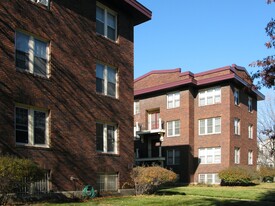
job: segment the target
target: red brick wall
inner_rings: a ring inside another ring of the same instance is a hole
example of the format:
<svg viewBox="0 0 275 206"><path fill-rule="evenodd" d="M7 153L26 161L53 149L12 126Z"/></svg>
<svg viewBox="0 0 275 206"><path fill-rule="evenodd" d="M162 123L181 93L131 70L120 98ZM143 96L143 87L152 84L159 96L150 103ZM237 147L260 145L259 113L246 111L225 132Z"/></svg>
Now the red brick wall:
<svg viewBox="0 0 275 206"><path fill-rule="evenodd" d="M230 133L231 131L230 158L230 165L235 165L234 160L234 148L239 146L240 150L240 165L248 165L248 150L253 150L253 165L250 166L256 169L257 155L258 151L257 150L257 102L256 98L248 94L247 88L235 85L231 85L231 91L230 96L231 100L230 105L231 115L230 113L231 128ZM240 129L241 127L240 135L235 135L234 132L234 123L233 125L234 118L240 119ZM234 88L239 89L240 95L240 103L238 106L234 104ZM248 139L248 127L249 123L253 125L253 139ZM253 107L253 111L248 113L248 96L252 97Z"/></svg>
<svg viewBox="0 0 275 206"><path fill-rule="evenodd" d="M225 84L215 85L217 86L221 86L221 103L212 105L203 106L199 107L198 104L199 99L197 94L195 101L195 120L194 124L195 142L195 157L198 157L198 152L199 148L221 147L221 164L200 164L197 169L195 174L194 181L197 182L198 180L198 174L203 173L218 173L221 169L229 166L229 156L230 134L230 106L229 108L230 102L230 86ZM199 127L198 123L199 119L213 118L214 117L221 117L221 134L205 135L199 135Z"/></svg>
<svg viewBox="0 0 275 206"><path fill-rule="evenodd" d="M2 140L14 152L38 162L41 166L52 171L53 190L75 190L74 186L70 180L71 175L80 179L77 189L81 189L86 184L96 185L96 174L100 172L118 172L120 176L120 186L129 179L129 167L133 162L134 156L133 135L132 131L133 119L133 26L130 18L115 7L111 8L118 12L119 34L118 43L113 42L95 33L95 9L96 1L67 1L63 0L51 1L50 11L27 0L16 0L12 1L4 0L0 2L0 14L1 18L0 25L0 101L0 135ZM15 102L43 108L50 109L50 149L28 147L21 147L15 146L14 124L14 110ZM15 31L19 29L46 40L50 41L51 55L50 69L52 76L48 79L39 77L32 74L22 72L15 70L15 54L14 37ZM96 152L95 122L99 120L117 123L119 127L119 155L105 155ZM118 69L119 83L118 99L96 94L95 69L97 60L110 65ZM8 151L7 146L3 146L1 152Z"/></svg>
<svg viewBox="0 0 275 206"><path fill-rule="evenodd" d="M137 90L145 88L149 88L151 87L160 85L177 81L183 78L179 78L180 71L175 71L175 72L163 73L155 73L151 74L145 78L141 79L137 81L135 81L135 90Z"/></svg>

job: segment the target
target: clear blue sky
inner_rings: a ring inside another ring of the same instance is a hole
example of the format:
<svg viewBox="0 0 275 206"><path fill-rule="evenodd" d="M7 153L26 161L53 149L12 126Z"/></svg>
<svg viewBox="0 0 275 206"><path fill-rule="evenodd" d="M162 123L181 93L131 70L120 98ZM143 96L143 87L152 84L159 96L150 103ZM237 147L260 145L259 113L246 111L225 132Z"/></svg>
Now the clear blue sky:
<svg viewBox="0 0 275 206"><path fill-rule="evenodd" d="M153 12L152 20L135 27L135 32L134 69L136 78L152 70L180 68L184 71L189 71L196 73L229 65L234 64L246 67L249 73L256 69L247 66L253 61L275 53L274 49L268 49L263 45L268 39L265 32L265 26L275 15L275 3L267 5L265 0L206 0L137 0ZM264 94L266 90L261 90Z"/></svg>

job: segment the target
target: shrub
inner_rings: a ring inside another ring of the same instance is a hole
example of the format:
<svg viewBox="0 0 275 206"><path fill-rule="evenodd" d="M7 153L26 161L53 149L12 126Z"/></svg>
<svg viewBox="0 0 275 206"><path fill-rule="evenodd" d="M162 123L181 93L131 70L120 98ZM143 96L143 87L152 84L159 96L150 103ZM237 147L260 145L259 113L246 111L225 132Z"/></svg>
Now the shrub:
<svg viewBox="0 0 275 206"><path fill-rule="evenodd" d="M219 176L222 181L221 180L221 185L232 186L244 186L253 185L253 180L256 180L258 176L257 175L256 171L250 168L244 167L230 167L226 169L225 169L220 172L219 171Z"/></svg>
<svg viewBox="0 0 275 206"><path fill-rule="evenodd" d="M258 172L259 172L260 179L265 182L273 182L273 180L275 176L275 168L267 167L265 166L261 166Z"/></svg>
<svg viewBox="0 0 275 206"><path fill-rule="evenodd" d="M159 166L151 166L149 167L142 166L133 168L131 173L131 177L133 181L134 182L136 195L141 194L146 194L153 193L159 186L164 184L167 183L175 182L177 178L177 176L173 171L169 170L166 169Z"/></svg>
<svg viewBox="0 0 275 206"><path fill-rule="evenodd" d="M16 192L18 189L31 183L42 179L44 174L44 171L38 167L35 163L30 160L26 159L22 159L15 157L5 156L1 156L3 157L0 157L0 194L1 192L0 201L0 205L4 205L8 200L9 198L8 194L12 192ZM26 177L27 177L29 181L27 182L21 180Z"/></svg>

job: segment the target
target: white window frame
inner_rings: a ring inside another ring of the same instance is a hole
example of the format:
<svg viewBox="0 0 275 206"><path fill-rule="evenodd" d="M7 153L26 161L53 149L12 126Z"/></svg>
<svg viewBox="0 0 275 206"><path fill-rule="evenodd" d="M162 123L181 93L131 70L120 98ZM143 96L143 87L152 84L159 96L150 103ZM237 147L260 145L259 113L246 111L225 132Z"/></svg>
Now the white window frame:
<svg viewBox="0 0 275 206"><path fill-rule="evenodd" d="M15 53L16 55L17 48L17 44L18 38L17 40L17 35L21 34L29 37L28 44L28 49L29 59L28 66L28 70L18 67L16 67L17 69L21 71L25 71L39 76L49 78L50 76L50 63L49 65L50 59L50 43L46 41L39 38L37 38L33 36L20 31L16 31L15 34ZM46 75L44 75L34 72L34 63L35 53L34 55L35 42L36 40L42 42L46 44ZM15 62L17 59L17 57L15 57ZM19 49L18 51L20 51Z"/></svg>
<svg viewBox="0 0 275 206"><path fill-rule="evenodd" d="M240 148L239 147L235 147L234 150L234 163L236 164L240 164Z"/></svg>
<svg viewBox="0 0 275 206"><path fill-rule="evenodd" d="M16 145L29 146L38 147L42 147L49 148L49 121L50 117L49 113L50 112L45 109L42 109L29 106L26 105L16 104L14 113L15 115L15 138L16 136L16 124L17 126L16 117L16 108L28 110L28 143L16 142L16 139L15 141ZM35 144L34 141L34 112L36 111L45 113L45 144Z"/></svg>
<svg viewBox="0 0 275 206"><path fill-rule="evenodd" d="M241 128L240 123L241 125L240 120L239 118L234 118L234 134L236 135L240 135L241 134L241 130L240 132Z"/></svg>
<svg viewBox="0 0 275 206"><path fill-rule="evenodd" d="M239 105L240 104L240 100L239 97L240 99L239 90L236 88L234 88L234 103L235 105Z"/></svg>
<svg viewBox="0 0 275 206"><path fill-rule="evenodd" d="M97 93L105 95L110 97L117 98L118 98L118 70L115 68L101 63L97 63L96 66L96 67L100 65L103 66L103 77L104 85L103 92L98 92L97 90ZM114 95L109 95L108 92L108 68L114 70L116 74L115 77L115 95L113 96ZM96 73L96 77L97 79L97 75Z"/></svg>
<svg viewBox="0 0 275 206"><path fill-rule="evenodd" d="M176 92L175 92L167 94L167 109L170 109L180 107L180 92L178 91ZM168 105L173 104L170 106Z"/></svg>
<svg viewBox="0 0 275 206"><path fill-rule="evenodd" d="M179 165L180 163L180 150L176 149L169 149L169 151L168 149L166 153L167 159L167 165ZM168 160L169 152L172 152L172 162L171 164ZM176 157L176 153L179 153L179 156L177 158L179 158L179 162L176 162Z"/></svg>
<svg viewBox="0 0 275 206"><path fill-rule="evenodd" d="M252 100L252 98L250 97L248 97L248 111L251 112L253 111Z"/></svg>
<svg viewBox="0 0 275 206"><path fill-rule="evenodd" d="M103 150L98 150L98 148L96 148L96 151L102 153L114 154L118 154L118 126L116 124L112 123L106 123L100 122L96 122L96 124L101 124L103 127ZM108 151L108 133L107 135L108 129L107 131L109 125L110 126L114 127L114 151Z"/></svg>
<svg viewBox="0 0 275 206"><path fill-rule="evenodd" d="M220 164L221 162L221 147L213 147L211 148L199 148L198 152L198 156L200 160L200 164Z"/></svg>
<svg viewBox="0 0 275 206"><path fill-rule="evenodd" d="M104 34L96 33L103 36L106 38L111 40L112 41L117 42L118 36L118 28L117 17L117 13L106 6L98 2L96 4L97 8L98 7L103 10L104 10L104 22L100 21L104 24ZM108 35L108 14L110 14L115 17L115 38L113 39L109 38ZM98 20L97 18L96 21Z"/></svg>
<svg viewBox="0 0 275 206"><path fill-rule="evenodd" d="M206 173L202 174L198 174L198 183L205 184L220 184L221 180L218 175L218 173ZM211 178L211 182L207 181Z"/></svg>
<svg viewBox="0 0 275 206"><path fill-rule="evenodd" d="M171 121L167 121L167 137L181 136L180 135L180 131L181 127L180 120L175 120ZM179 129L178 127L179 133L176 133L176 128L177 130L176 126L176 122L180 123L179 124ZM172 124L172 134L169 134L169 125Z"/></svg>
<svg viewBox="0 0 275 206"><path fill-rule="evenodd" d="M248 137L249 139L253 139L253 126L254 125L250 124L248 126Z"/></svg>
<svg viewBox="0 0 275 206"><path fill-rule="evenodd" d="M98 175L98 179L97 182L99 187L100 192L117 191L118 191L119 177L118 173L101 173Z"/></svg>
<svg viewBox="0 0 275 206"><path fill-rule="evenodd" d="M135 100L134 103L134 115L141 113L140 112L140 101L139 100Z"/></svg>
<svg viewBox="0 0 275 206"><path fill-rule="evenodd" d="M212 87L214 88L210 88L202 90L199 91L199 106L205 106L215 104L221 103L221 87ZM212 99L212 102L207 101L210 99ZM204 101L204 105L203 103Z"/></svg>
<svg viewBox="0 0 275 206"><path fill-rule="evenodd" d="M248 165L253 165L253 152L254 151L250 150L248 152Z"/></svg>
<svg viewBox="0 0 275 206"><path fill-rule="evenodd" d="M212 117L214 118L201 119L198 121L199 135L204 135L219 134L221 133L221 117ZM212 132L209 132L208 123L208 122L212 122ZM204 133L203 133L201 125L204 125ZM219 127L220 128L218 131L217 127ZM220 122L219 123L219 124L216 123Z"/></svg>

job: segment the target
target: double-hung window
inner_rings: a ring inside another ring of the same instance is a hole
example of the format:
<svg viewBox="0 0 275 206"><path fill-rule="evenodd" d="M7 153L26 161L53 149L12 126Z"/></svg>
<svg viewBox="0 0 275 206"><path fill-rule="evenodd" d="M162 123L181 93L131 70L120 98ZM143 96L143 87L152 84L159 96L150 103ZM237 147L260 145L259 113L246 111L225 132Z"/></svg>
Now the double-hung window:
<svg viewBox="0 0 275 206"><path fill-rule="evenodd" d="M45 110L40 110L29 107L26 107L16 106L15 111L16 120L15 122L16 144L21 145L28 145L46 147L49 145L48 134L49 136L48 112Z"/></svg>
<svg viewBox="0 0 275 206"><path fill-rule="evenodd" d="M169 109L171 108L175 108L180 106L180 92L173 92L175 93L171 93L167 95L167 108Z"/></svg>
<svg viewBox="0 0 275 206"><path fill-rule="evenodd" d="M134 115L141 113L140 112L140 104L139 100L135 100L137 101L134 101Z"/></svg>
<svg viewBox="0 0 275 206"><path fill-rule="evenodd" d="M99 93L117 98L117 69L98 63L96 65L96 91Z"/></svg>
<svg viewBox="0 0 275 206"><path fill-rule="evenodd" d="M179 165L180 163L180 150L174 149L170 150L167 150L167 165Z"/></svg>
<svg viewBox="0 0 275 206"><path fill-rule="evenodd" d="M33 36L28 35L18 31L16 33L16 68L25 71L41 76L45 77L49 77L49 43L33 37Z"/></svg>
<svg viewBox="0 0 275 206"><path fill-rule="evenodd" d="M239 91L236 87L234 90L234 103L235 105L239 105Z"/></svg>
<svg viewBox="0 0 275 206"><path fill-rule="evenodd" d="M221 163L221 148L219 147L216 147L212 148L200 148L198 154L199 152L200 163L203 164L217 164Z"/></svg>
<svg viewBox="0 0 275 206"><path fill-rule="evenodd" d="M116 41L117 37L117 14L113 11L105 6L99 3L97 3L96 10L96 32L101 35L105 36L105 37L114 41Z"/></svg>
<svg viewBox="0 0 275 206"><path fill-rule="evenodd" d="M236 164L240 164L240 148L239 147L235 147L234 152L234 163Z"/></svg>
<svg viewBox="0 0 275 206"><path fill-rule="evenodd" d="M207 105L216 104L221 102L221 89L220 87L217 87L208 89L204 90L201 90L199 93L199 106L203 106Z"/></svg>
<svg viewBox="0 0 275 206"><path fill-rule="evenodd" d="M199 135L217 134L221 133L221 117L217 117L215 118L203 119L199 120Z"/></svg>
<svg viewBox="0 0 275 206"><path fill-rule="evenodd" d="M253 139L253 126L251 123L248 127L248 137L249 139Z"/></svg>
<svg viewBox="0 0 275 206"><path fill-rule="evenodd" d="M251 112L252 112L252 98L250 97L248 97L248 111Z"/></svg>
<svg viewBox="0 0 275 206"><path fill-rule="evenodd" d="M236 135L240 135L240 119L236 118L234 118L234 134Z"/></svg>
<svg viewBox="0 0 275 206"><path fill-rule="evenodd" d="M173 121L168 121L167 124L167 136L170 137L175 136L179 136L180 134L180 120L175 120Z"/></svg>
<svg viewBox="0 0 275 206"><path fill-rule="evenodd" d="M98 152L108 153L112 153L116 154L117 152L117 127L113 124L109 124L99 123L100 122L96 123L96 148Z"/></svg>
<svg viewBox="0 0 275 206"><path fill-rule="evenodd" d="M253 165L253 152L254 151L250 150L248 152L248 165Z"/></svg>

